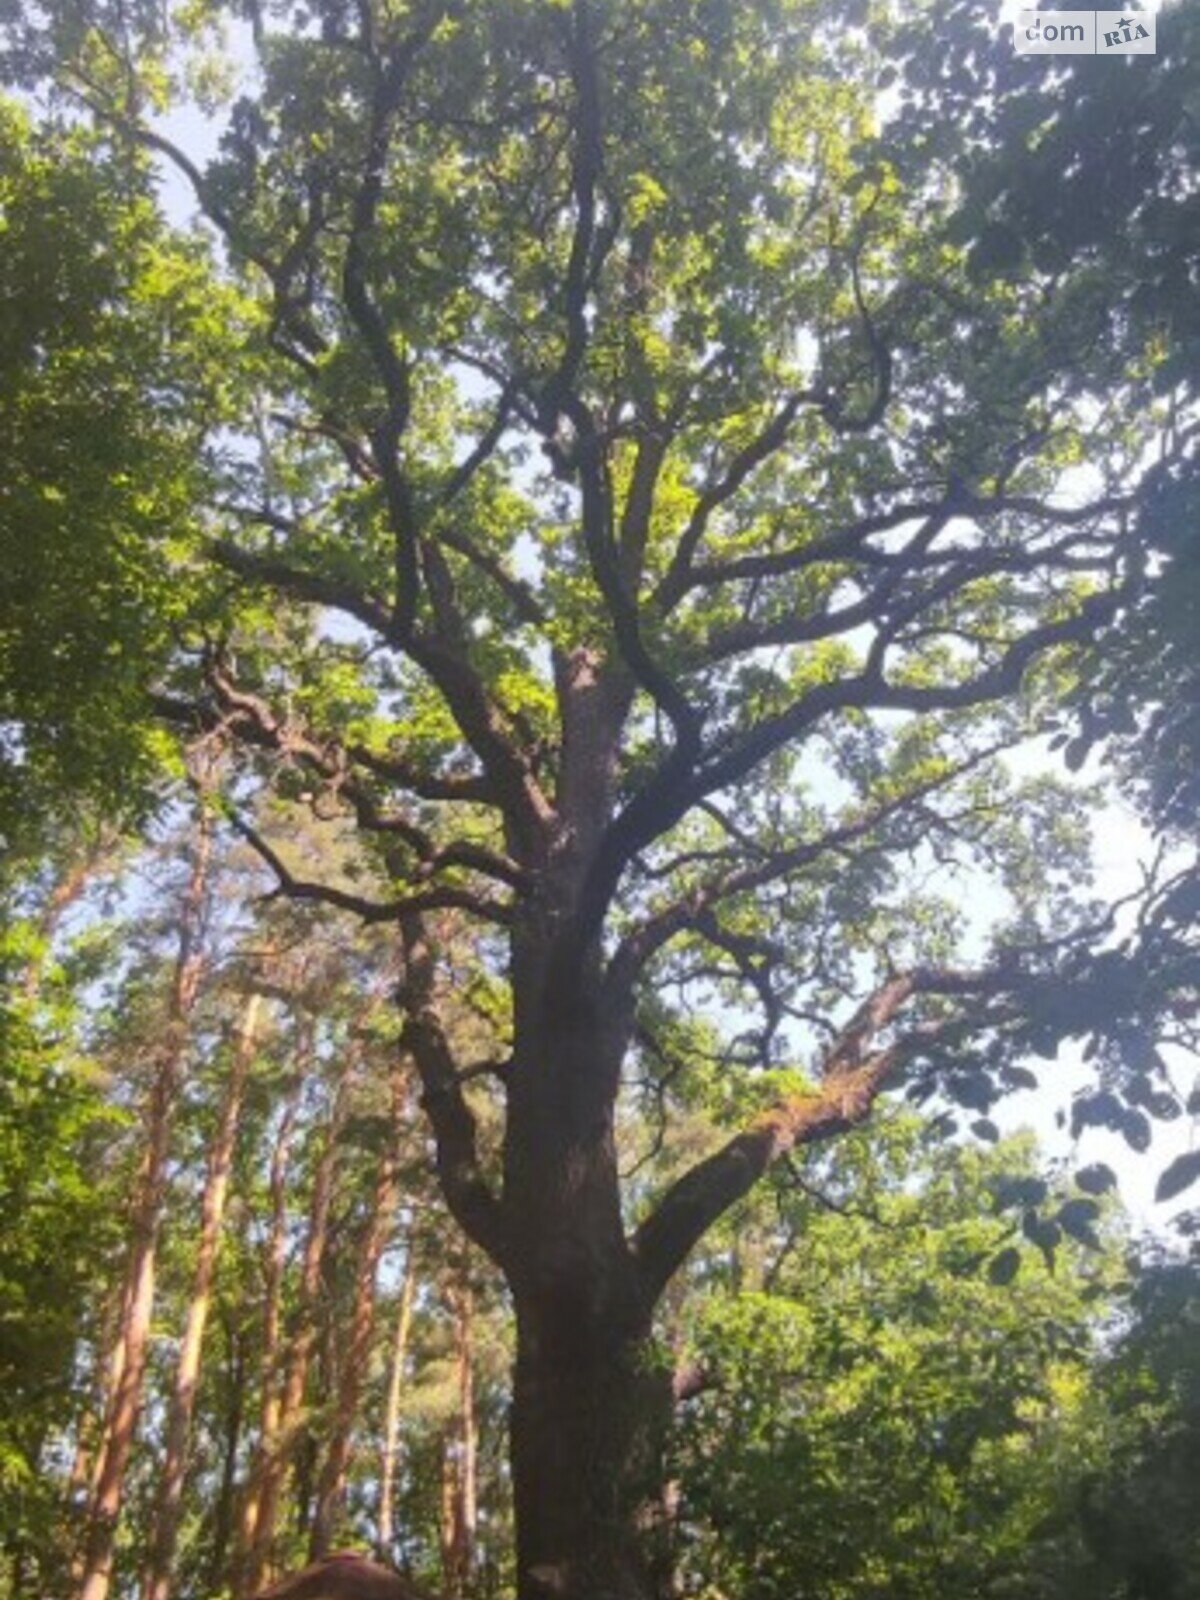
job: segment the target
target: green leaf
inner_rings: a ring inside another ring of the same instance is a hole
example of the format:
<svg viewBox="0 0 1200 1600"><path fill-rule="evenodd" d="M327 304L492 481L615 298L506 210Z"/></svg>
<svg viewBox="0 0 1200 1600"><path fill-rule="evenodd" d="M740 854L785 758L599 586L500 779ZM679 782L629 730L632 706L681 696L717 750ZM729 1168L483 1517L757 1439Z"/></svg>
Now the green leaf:
<svg viewBox="0 0 1200 1600"><path fill-rule="evenodd" d="M1011 1283L1018 1274L1021 1263L1021 1251L1015 1247L1008 1247L992 1258L988 1266L988 1276L991 1283L1001 1286Z"/></svg>
<svg viewBox="0 0 1200 1600"><path fill-rule="evenodd" d="M1172 1199L1189 1187L1200 1178L1200 1149L1180 1155L1172 1161L1159 1177L1155 1192L1156 1201L1161 1203Z"/></svg>
<svg viewBox="0 0 1200 1600"><path fill-rule="evenodd" d="M1092 1225L1100 1214L1100 1207L1094 1199L1070 1199L1055 1213L1055 1219L1064 1231L1079 1242L1092 1249L1099 1249L1100 1242Z"/></svg>
<svg viewBox="0 0 1200 1600"><path fill-rule="evenodd" d="M1128 1145L1137 1152L1142 1153L1149 1149L1152 1139L1152 1133L1149 1121L1143 1113L1131 1108L1126 1109L1120 1121L1120 1130Z"/></svg>
<svg viewBox="0 0 1200 1600"><path fill-rule="evenodd" d="M1095 1163L1081 1169L1075 1173L1074 1180L1077 1186L1087 1194L1092 1195L1102 1194L1116 1188L1117 1181L1114 1172L1104 1163Z"/></svg>

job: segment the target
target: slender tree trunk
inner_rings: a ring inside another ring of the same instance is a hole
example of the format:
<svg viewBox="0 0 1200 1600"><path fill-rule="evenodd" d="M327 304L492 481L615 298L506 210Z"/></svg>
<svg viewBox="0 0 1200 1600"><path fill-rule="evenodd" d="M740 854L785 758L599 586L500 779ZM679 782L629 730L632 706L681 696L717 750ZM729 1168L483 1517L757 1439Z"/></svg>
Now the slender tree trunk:
<svg viewBox="0 0 1200 1600"><path fill-rule="evenodd" d="M271 1226L264 1255L264 1302L261 1365L261 1390L258 1441L242 1501L234 1586L235 1593L244 1593L248 1577L248 1563L257 1531L267 1456L278 1434L280 1394L283 1283L287 1252L288 1169L303 1084L303 1070L297 1072L277 1130L270 1166L269 1189L272 1206ZM307 1063L310 1043L300 1053L302 1065Z"/></svg>
<svg viewBox="0 0 1200 1600"><path fill-rule="evenodd" d="M171 1396L157 1510L151 1537L150 1555L143 1584L143 1600L167 1600L178 1532L203 1344L245 1086L255 1051L261 996L252 993L246 1004L212 1149L201 1207L200 1229L190 1302Z"/></svg>
<svg viewBox="0 0 1200 1600"><path fill-rule="evenodd" d="M359 1252L350 1324L344 1342L337 1401L318 1484L310 1540L310 1563L329 1553L344 1497L346 1474L350 1458L353 1430L371 1351L378 1267L393 1224L398 1191L397 1126L381 1163ZM400 1096L397 1092L397 1114L400 1108Z"/></svg>
<svg viewBox="0 0 1200 1600"><path fill-rule="evenodd" d="M461 1431L461 1542L464 1585L474 1570L478 1514L477 1472L478 1468L478 1429L475 1403L473 1301L471 1290L466 1288L462 1298L462 1311L459 1324L460 1336L459 1361Z"/></svg>
<svg viewBox="0 0 1200 1600"><path fill-rule="evenodd" d="M295 1327L288 1352L273 1430L262 1439L261 1467L255 1493L256 1514L246 1562L243 1593L255 1593L269 1576L282 1488L293 1456L317 1329L316 1315L339 1148L339 1136L346 1117L357 1058L349 1053L336 1088L325 1142L314 1177L309 1223L297 1299Z"/></svg>
<svg viewBox="0 0 1200 1600"><path fill-rule="evenodd" d="M294 1530L299 1542L305 1542L312 1524L318 1461L318 1436L307 1416L294 1434L290 1456L291 1503L294 1519ZM322 1346L318 1367L321 1392L325 1392L334 1385L325 1378L332 1370L331 1348L334 1338L333 1326L329 1321L323 1331Z"/></svg>
<svg viewBox="0 0 1200 1600"><path fill-rule="evenodd" d="M100 1440L109 1400L119 1382L124 1350L122 1335L128 1286L123 1276L110 1290L101 1320L95 1366L89 1386L90 1393L79 1415L67 1491L72 1513L86 1520L95 1489ZM81 1541L74 1550L71 1566L71 1579L74 1587L83 1581L84 1549Z"/></svg>
<svg viewBox="0 0 1200 1600"><path fill-rule="evenodd" d="M167 1022L147 1106L145 1151L136 1186L117 1371L100 1440L78 1600L106 1600L112 1579L115 1540L126 1475L142 1401L148 1340L153 1306L157 1248L171 1134L190 1025L202 971L202 935L214 823L208 810L200 811L189 880L181 913L179 943Z"/></svg>
<svg viewBox="0 0 1200 1600"><path fill-rule="evenodd" d="M455 1427L448 1432L443 1444L442 1559L446 1595L458 1600L468 1592L475 1561L477 1522L477 1460L478 1448L474 1390L473 1297L470 1286L465 1281L451 1289L449 1298L454 1313L457 1381L459 1406Z"/></svg>
<svg viewBox="0 0 1200 1600"><path fill-rule="evenodd" d="M458 1529L458 1487L453 1430L448 1425L441 1438L440 1471L439 1539L442 1576L442 1591L448 1600L463 1600L456 1560L456 1540Z"/></svg>
<svg viewBox="0 0 1200 1600"><path fill-rule="evenodd" d="M233 1537L238 1457L245 1414L244 1402L246 1363L243 1331L226 1318L228 1400L224 1420L224 1440L220 1481L213 1516L213 1529L207 1564L207 1589L213 1592L225 1586L231 1543Z"/></svg>
<svg viewBox="0 0 1200 1600"><path fill-rule="evenodd" d="M377 1552L384 1561L394 1559L394 1500L402 1397L416 1279L414 1239L410 1231L403 1277L390 1353L388 1385L380 1466Z"/></svg>

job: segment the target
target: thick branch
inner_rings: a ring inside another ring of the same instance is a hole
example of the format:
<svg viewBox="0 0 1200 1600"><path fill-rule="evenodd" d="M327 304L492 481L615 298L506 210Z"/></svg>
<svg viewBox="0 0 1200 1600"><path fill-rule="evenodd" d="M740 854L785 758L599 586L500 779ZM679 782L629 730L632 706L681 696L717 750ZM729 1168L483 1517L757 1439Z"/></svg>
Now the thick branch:
<svg viewBox="0 0 1200 1600"><path fill-rule="evenodd" d="M499 800L485 776L477 773L439 774L420 767L394 752L384 754L354 743L340 747L347 762L355 764L390 784L398 785L419 799L440 803L468 803L496 807ZM221 706L194 702L162 691L152 691L147 698L154 712L165 721L181 729L210 732L229 725L229 712ZM240 735L256 747L273 750L279 749L277 736L253 720L244 720ZM331 742L312 740L313 750L329 751ZM316 769L327 776L329 762L337 759L330 755Z"/></svg>
<svg viewBox="0 0 1200 1600"><path fill-rule="evenodd" d="M736 455L722 476L702 492L681 537L669 567L654 595L655 604L665 613L670 612L683 597L690 585L693 557L707 529L712 513L735 495L757 467L783 446L801 404L817 397L807 392L790 395L760 433Z"/></svg>
<svg viewBox="0 0 1200 1600"><path fill-rule="evenodd" d="M349 752L336 743L324 747L299 725L278 719L264 699L237 686L217 660L208 663L207 678L223 709L236 718L244 732L249 731L252 741L302 762L327 783L333 793L351 805L363 830L400 837L418 859L409 874L417 881L426 880L447 868L466 867L520 889L528 886L524 872L514 860L473 840L453 840L441 844L407 812L382 808L371 788L351 769Z"/></svg>
<svg viewBox="0 0 1200 1600"><path fill-rule="evenodd" d="M828 1084L809 1095L794 1097L763 1116L754 1126L735 1136L712 1156L697 1165L673 1185L637 1233L634 1245L650 1295L657 1296L705 1233L734 1203L743 1198L774 1162L799 1145L818 1141L845 1131L864 1120L899 1057L897 1049L882 1051L852 1076Z"/></svg>
<svg viewBox="0 0 1200 1600"><path fill-rule="evenodd" d="M402 921L407 915L440 909L459 909L500 925L506 925L512 921L512 907L452 885L443 885L385 902L372 900L336 886L297 877L255 828L235 813L230 813L230 823L271 869L278 881L278 893L290 899L320 902L354 914L368 924Z"/></svg>
<svg viewBox="0 0 1200 1600"><path fill-rule="evenodd" d="M587 302L589 287L612 240L612 230L597 236L597 189L603 165L603 121L591 11L587 0L575 0L568 28L568 55L575 98L574 139L571 170L571 187L575 210L575 222L563 287L563 310L567 329L563 351L557 367L538 399L539 424L548 438L554 439L557 421L571 395L588 346Z"/></svg>
<svg viewBox="0 0 1200 1600"><path fill-rule="evenodd" d="M636 1232L634 1246L650 1294L657 1297L697 1243L722 1214L743 1197L774 1163L798 1146L834 1136L864 1122L895 1069L938 1035L940 1024L930 1023L877 1048L876 1041L916 993L989 992L997 987L996 975L922 971L890 978L861 1007L827 1052L821 1081L808 1092L789 1096L676 1181Z"/></svg>
<svg viewBox="0 0 1200 1600"><path fill-rule="evenodd" d="M1077 526L1132 505L1131 496L1108 496L1075 508L1056 507L1028 495L977 496L955 481L940 498L902 502L888 510L871 513L833 532L781 551L757 553L692 567L686 575L687 587L713 587L726 583L783 576L810 566L853 557L874 564L893 564L904 557L864 547L864 540L916 520L942 516L982 520L1008 514L1061 526ZM992 551L995 556L1007 558L1002 551Z"/></svg>
<svg viewBox="0 0 1200 1600"><path fill-rule="evenodd" d="M485 767L488 801L502 804L518 828L525 832L549 818L551 808L534 780L530 765L511 739L502 717L464 655L450 643L429 633L415 633L404 641L394 641L424 671L443 696L463 736ZM394 634L391 615L382 602L348 585L236 547L226 541L216 541L210 548L214 558L227 569L307 603L329 605L348 613L389 640ZM373 757L374 770L383 772L386 763ZM441 783L439 798L451 798Z"/></svg>
<svg viewBox="0 0 1200 1600"><path fill-rule="evenodd" d="M433 19L412 32L376 76L364 166L352 208L350 231L343 262L342 289L345 305L366 346L384 390L387 410L371 437L382 481L394 543L394 593L391 623L392 637L402 644L411 635L416 617L419 579L416 519L411 490L400 461L400 443L409 419L411 400L409 367L396 348L367 283L368 249L382 196L394 122L400 106L402 93L418 54L434 29Z"/></svg>
<svg viewBox="0 0 1200 1600"><path fill-rule="evenodd" d="M701 718L677 685L651 656L643 640L636 596L627 588L613 526L612 494L602 445L590 415L582 404L572 403L570 411L577 428L579 465L581 477L583 534L593 574L605 600L621 655L638 683L671 720L677 746L672 759L677 764L690 760L699 748Z"/></svg>
<svg viewBox="0 0 1200 1600"><path fill-rule="evenodd" d="M476 672L465 657L439 637L415 633L405 648L413 661L426 672L447 703L462 734L479 759L513 827L527 840L552 819L553 809L537 782L530 759L516 744L497 705L490 698Z"/></svg>
<svg viewBox="0 0 1200 1600"><path fill-rule="evenodd" d="M233 217L216 201L201 169L172 139L117 108L103 91L82 73L77 62L70 70L81 86L80 98L101 121L108 123L127 138L167 160L186 181L203 216L217 229L233 254L251 263L268 279L274 294L273 334L284 325L297 343L284 344L273 338L274 346L311 377L318 371L314 358L324 350L326 344L318 331L302 314L302 308L290 291L291 282L304 255L324 227L326 219L319 204L314 205L310 215L278 262L248 244Z"/></svg>
<svg viewBox="0 0 1200 1600"><path fill-rule="evenodd" d="M270 587L301 601L335 609L358 620L380 637L386 638L390 628L390 611L383 601L347 583L293 566L281 560L242 549L230 541L219 539L210 542L208 549L210 557L223 568L249 580Z"/></svg>
<svg viewBox="0 0 1200 1600"><path fill-rule="evenodd" d="M416 915L403 918L402 927L406 965L406 980L402 998L405 1012L401 1043L415 1061L423 1090L422 1104L433 1129L439 1179L448 1207L465 1232L502 1268L508 1252L501 1204L485 1178L479 1163L476 1121L464 1094L464 1076L455 1061L439 1016L435 988L435 956L423 920Z"/></svg>
<svg viewBox="0 0 1200 1600"><path fill-rule="evenodd" d="M888 683L882 674L882 661L876 671L866 671L846 679L816 686L785 710L765 720L700 767L689 787L686 805L741 780L762 761L834 709L897 709L916 713L976 707L1000 700L1017 691L1028 667L1035 658L1058 645L1089 640L1100 626L1110 620L1121 599L1117 592L1087 597L1073 615L1034 627L1007 646L999 660L981 672L958 681L934 685Z"/></svg>

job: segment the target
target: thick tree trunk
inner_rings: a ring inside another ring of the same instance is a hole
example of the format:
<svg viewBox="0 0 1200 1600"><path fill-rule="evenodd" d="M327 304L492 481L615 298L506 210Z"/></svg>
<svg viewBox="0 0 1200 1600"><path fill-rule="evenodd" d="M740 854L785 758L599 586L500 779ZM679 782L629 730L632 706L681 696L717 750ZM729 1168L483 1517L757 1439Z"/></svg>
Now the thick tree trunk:
<svg viewBox="0 0 1200 1600"><path fill-rule="evenodd" d="M506 1101L502 1188L495 1194L479 1159L471 1110L455 1082L453 1055L439 1026L429 942L424 930L407 932L406 1042L416 1058L437 1143L442 1189L460 1225L502 1268L517 1312L517 1348L510 1430L518 1600L657 1600L672 1590L663 1548L664 1455L672 1401L669 1375L655 1361L651 1329L655 1294L625 1233L614 1130L614 1108L633 1023L631 993L606 986L597 924L582 904L591 863L611 808L611 752L630 692L579 657L559 681L568 708L559 819L538 842L545 855L533 862L538 890L523 901L511 935L512 1052L504 1074Z"/></svg>
<svg viewBox="0 0 1200 1600"><path fill-rule="evenodd" d="M179 1354L170 1406L158 1502L143 1590L144 1600L167 1600L177 1538L204 1338L242 1103L255 1047L261 996L252 993L247 1002L215 1134L201 1206L200 1232L189 1308Z"/></svg>
<svg viewBox="0 0 1200 1600"><path fill-rule="evenodd" d="M106 1600L112 1579L117 1524L141 1405L154 1295L157 1248L171 1134L192 1015L203 968L201 942L213 832L212 815L203 810L198 821L190 876L180 916L179 944L164 1038L154 1072L146 1116L146 1145L136 1189L118 1352L114 1365L116 1376L99 1445L84 1551L78 1600Z"/></svg>
<svg viewBox="0 0 1200 1600"><path fill-rule="evenodd" d="M671 1407L670 1379L657 1366L649 1337L615 1340L599 1322L568 1337L548 1330L538 1314L518 1311L518 1348L511 1425L511 1452L517 1532L518 1592L522 1600L657 1600L671 1590L662 1516L665 1442Z"/></svg>
<svg viewBox="0 0 1200 1600"><path fill-rule="evenodd" d="M506 1266L516 1306L518 1342L511 1421L511 1448L520 1600L649 1600L667 1591L655 1509L662 1502L663 1454L671 1406L669 1379L655 1364L650 1334L653 1303L624 1233L612 1111L627 1033L627 1018L601 1005L585 980L574 993L556 987L536 948L531 966L543 968L529 987L542 1001L528 1013L517 1003L518 1044L509 1095L504 1198L512 1250Z"/></svg>

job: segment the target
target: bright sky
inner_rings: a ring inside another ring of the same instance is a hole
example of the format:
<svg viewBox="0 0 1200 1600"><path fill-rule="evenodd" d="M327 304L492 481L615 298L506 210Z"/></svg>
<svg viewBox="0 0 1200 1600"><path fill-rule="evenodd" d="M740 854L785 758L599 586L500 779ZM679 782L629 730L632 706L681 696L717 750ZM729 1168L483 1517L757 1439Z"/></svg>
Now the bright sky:
<svg viewBox="0 0 1200 1600"><path fill-rule="evenodd" d="M1134 1153L1119 1135L1098 1129L1087 1129L1076 1143L1068 1130L1071 1093L1089 1083L1090 1072L1077 1051L1064 1049L1056 1062L1032 1062L1041 1080L1039 1088L1010 1095L990 1115L1004 1133L1030 1127L1050 1158L1061 1158L1079 1165L1105 1161L1118 1176L1121 1197L1136 1228L1163 1231L1174 1216L1198 1204L1196 1189L1186 1191L1174 1201L1159 1205L1153 1198L1158 1175L1175 1157L1196 1147L1200 1120L1183 1115L1172 1123L1152 1119L1153 1143L1145 1154ZM1115 899L1135 889L1141 881L1141 866L1152 863L1156 845L1136 815L1126 806L1114 801L1098 817L1095 831L1096 891L1104 899ZM1200 1061L1179 1049L1163 1051L1176 1088L1184 1102L1194 1082L1200 1081ZM1057 1111L1067 1112L1064 1127L1056 1124Z"/></svg>

